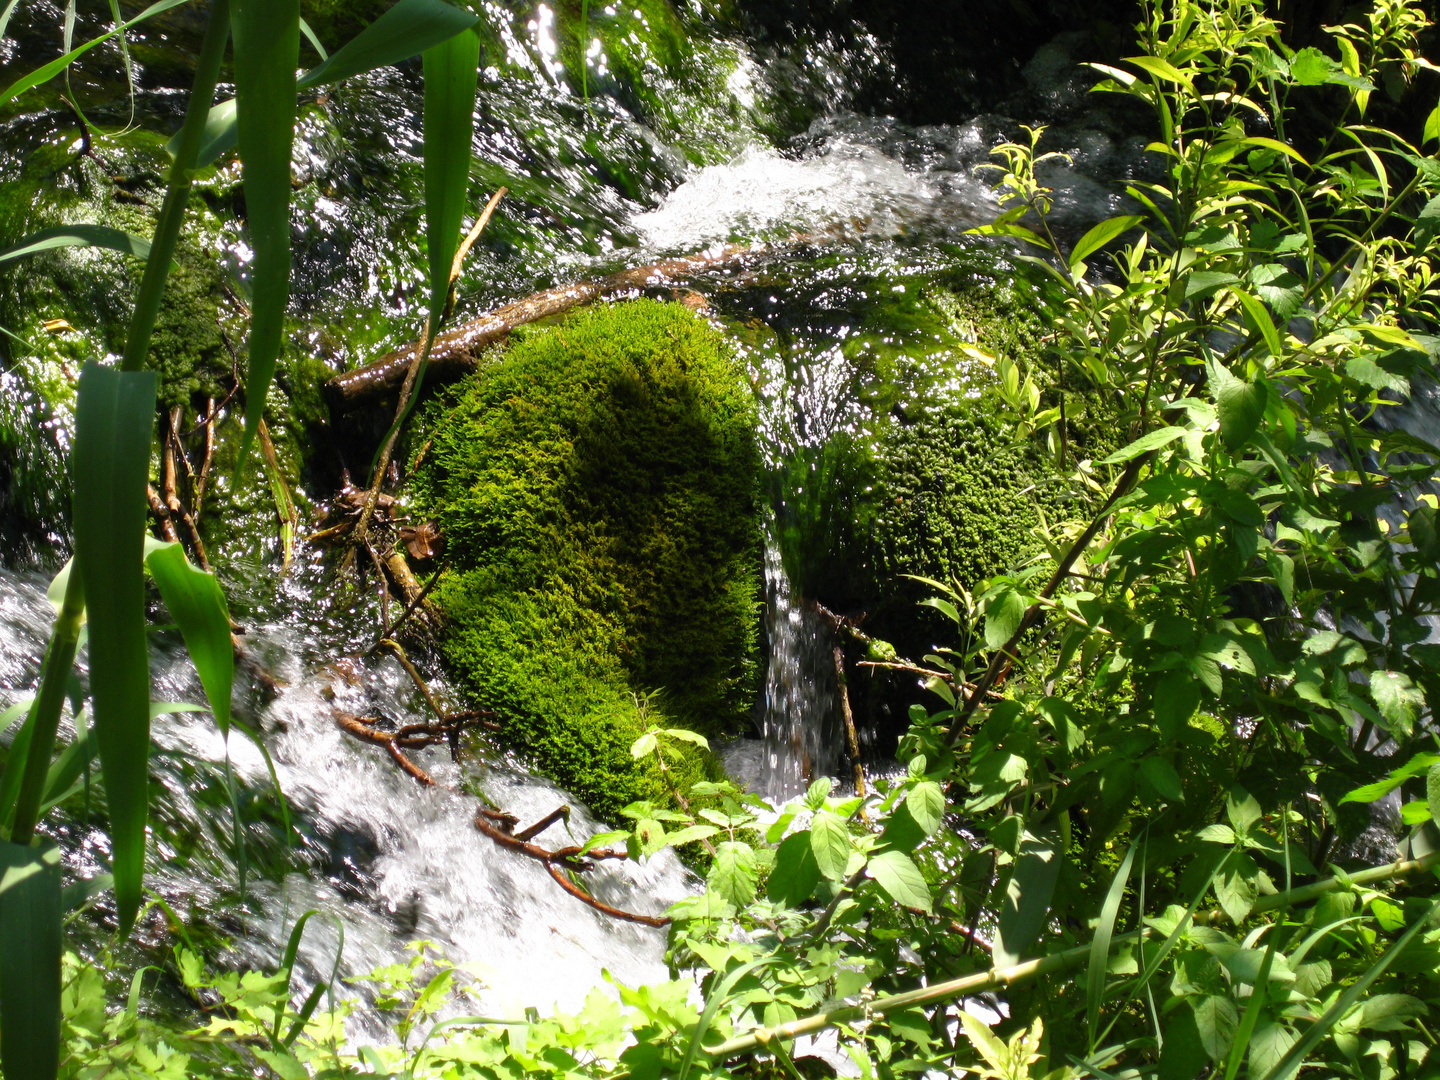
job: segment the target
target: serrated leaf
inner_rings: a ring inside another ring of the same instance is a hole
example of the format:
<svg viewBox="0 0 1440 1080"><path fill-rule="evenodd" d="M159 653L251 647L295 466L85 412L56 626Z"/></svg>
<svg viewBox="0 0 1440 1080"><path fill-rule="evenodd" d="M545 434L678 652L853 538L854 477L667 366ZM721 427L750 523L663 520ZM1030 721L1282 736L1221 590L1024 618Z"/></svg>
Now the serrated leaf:
<svg viewBox="0 0 1440 1080"><path fill-rule="evenodd" d="M1231 273L1219 271L1202 271L1193 271L1186 277L1184 299L1189 300L1204 298L1221 288L1239 283L1238 277Z"/></svg>
<svg viewBox="0 0 1440 1080"><path fill-rule="evenodd" d="M62 923L60 850L52 841L39 846L21 846L0 840L0 944L0 1065L7 1080L54 1080L58 1069L60 1044Z"/></svg>
<svg viewBox="0 0 1440 1080"><path fill-rule="evenodd" d="M914 786L906 796L905 803L911 816L926 836L933 835L941 825L945 810L945 800L943 792L939 784L932 781L921 781Z"/></svg>
<svg viewBox="0 0 1440 1080"><path fill-rule="evenodd" d="M117 909L122 930L128 930L140 905L148 808L149 730L149 675L146 639L143 552L147 485L157 380L154 372L124 372L91 364L82 371L77 397L75 445L73 455L75 560L83 579L88 615L93 728L98 745L109 810Z"/></svg>
<svg viewBox="0 0 1440 1080"><path fill-rule="evenodd" d="M1221 435L1228 449L1233 452L1243 448L1257 429L1264 414L1266 396L1264 384L1252 384L1237 378L1221 365L1213 361L1207 361L1211 392L1217 404Z"/></svg>
<svg viewBox="0 0 1440 1080"><path fill-rule="evenodd" d="M927 912L931 912L931 898L929 888L920 871L911 858L903 852L891 850L872 855L867 865L867 872L896 903L906 908Z"/></svg>
<svg viewBox="0 0 1440 1080"><path fill-rule="evenodd" d="M640 759L654 752L657 747L658 742L655 734L647 732L638 738L632 745L630 749L633 758Z"/></svg>
<svg viewBox="0 0 1440 1080"><path fill-rule="evenodd" d="M674 848L685 844L707 839L717 834L719 830L715 825L696 825L688 826L667 835L667 843Z"/></svg>
<svg viewBox="0 0 1440 1080"><path fill-rule="evenodd" d="M1388 723L1389 728L1392 732L1408 736L1412 731L1425 702L1424 694L1404 673L1395 671L1376 671L1371 674L1370 683L1371 694L1377 708Z"/></svg>
<svg viewBox="0 0 1440 1080"><path fill-rule="evenodd" d="M1000 910L993 954L995 966L1004 967L1018 963L1040 933L1049 910L1062 859L1059 850L1059 831L1052 823L1033 832L1027 829L1022 836L1018 855Z"/></svg>
<svg viewBox="0 0 1440 1080"><path fill-rule="evenodd" d="M706 880L708 889L737 908L742 908L755 898L757 872L754 853L748 844L732 841L727 841L718 845L716 855Z"/></svg>
<svg viewBox="0 0 1440 1080"><path fill-rule="evenodd" d="M1283 325L1296 313L1303 298L1304 286L1303 280L1282 263L1263 263L1252 268L1249 275L1251 284L1259 298L1271 308L1277 320Z"/></svg>
<svg viewBox="0 0 1440 1080"><path fill-rule="evenodd" d="M833 813L821 809L814 816L809 833L811 848L821 875L832 881L843 880L852 849L852 843L848 828L843 820Z"/></svg>
<svg viewBox="0 0 1440 1080"><path fill-rule="evenodd" d="M1290 73L1296 84L1304 86L1317 86L1327 82L1332 69L1339 68L1337 64L1317 48L1308 47L1300 50L1290 62Z"/></svg>
<svg viewBox="0 0 1440 1080"><path fill-rule="evenodd" d="M821 878L820 870L812 851L809 830L796 832L784 840L776 851L774 865L767 882L767 895L772 901L797 908L811 897Z"/></svg>
<svg viewBox="0 0 1440 1080"><path fill-rule="evenodd" d="M1176 670L1164 675L1156 685L1153 695L1153 705L1157 727L1165 741L1172 742L1178 739L1199 707L1201 696L1200 687L1188 671Z"/></svg>
<svg viewBox="0 0 1440 1080"><path fill-rule="evenodd" d="M87 246L104 248L135 256L143 260L149 257L151 246L149 241L108 226L79 224L54 227L39 231L25 238L15 245L0 251L0 263L28 255L69 246Z"/></svg>
<svg viewBox="0 0 1440 1080"><path fill-rule="evenodd" d="M247 452L263 416L267 393L281 350L290 279L291 259L291 156L296 110L296 73L299 51L299 0L232 0L231 20L237 108L237 128L250 248L251 315L246 393L244 448Z"/></svg>
<svg viewBox="0 0 1440 1080"><path fill-rule="evenodd" d="M1240 924L1247 918L1258 897L1258 867L1250 856L1240 852L1231 852L1227 857L1214 883L1215 892L1221 907L1233 923Z"/></svg>
<svg viewBox="0 0 1440 1080"><path fill-rule="evenodd" d="M1027 608L1024 596L1013 588L1006 587L988 599L985 615L984 634L986 646L991 649L999 649L1008 642L1020 625Z"/></svg>

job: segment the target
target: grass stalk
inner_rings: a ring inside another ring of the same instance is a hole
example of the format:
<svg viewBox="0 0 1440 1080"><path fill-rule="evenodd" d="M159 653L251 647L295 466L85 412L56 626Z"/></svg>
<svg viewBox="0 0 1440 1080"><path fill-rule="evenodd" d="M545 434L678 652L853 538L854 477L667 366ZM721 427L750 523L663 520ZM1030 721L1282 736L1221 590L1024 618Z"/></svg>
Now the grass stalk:
<svg viewBox="0 0 1440 1080"><path fill-rule="evenodd" d="M121 370L138 371L144 368L149 346L191 191L193 171L211 107L230 30L229 0L212 0L209 20L199 56L184 121L167 181L167 190L156 226L150 254L145 266L122 356Z"/></svg>

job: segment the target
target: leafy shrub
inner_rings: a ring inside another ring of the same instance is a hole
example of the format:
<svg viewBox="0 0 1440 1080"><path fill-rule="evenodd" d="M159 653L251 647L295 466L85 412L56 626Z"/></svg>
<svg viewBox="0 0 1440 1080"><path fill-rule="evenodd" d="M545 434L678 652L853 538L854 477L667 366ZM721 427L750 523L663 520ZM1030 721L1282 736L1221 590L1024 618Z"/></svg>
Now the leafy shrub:
<svg viewBox="0 0 1440 1080"><path fill-rule="evenodd" d="M436 518L446 538L450 564L437 595L449 621L442 647L450 667L477 699L502 713L507 731L549 773L607 814L637 799L662 797L657 774L637 771L628 749L654 710L709 736L733 730L748 712L754 691L760 537L757 516L758 470L752 393L722 337L680 306L637 301L580 314L561 326L527 335L493 367L481 372L437 429L416 482L420 506Z"/></svg>

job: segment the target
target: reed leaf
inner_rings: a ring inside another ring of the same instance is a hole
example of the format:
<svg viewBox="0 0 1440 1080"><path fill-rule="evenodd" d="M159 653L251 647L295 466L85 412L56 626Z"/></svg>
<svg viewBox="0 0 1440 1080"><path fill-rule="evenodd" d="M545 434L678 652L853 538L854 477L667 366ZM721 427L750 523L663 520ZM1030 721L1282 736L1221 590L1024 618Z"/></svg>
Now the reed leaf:
<svg viewBox="0 0 1440 1080"><path fill-rule="evenodd" d="M303 89L332 84L355 75L400 62L420 54L478 23L478 17L463 9L439 0L400 0L354 38L298 79L296 86ZM205 129L205 137L197 163L201 167L209 165L237 145L235 101L230 100L212 107ZM167 147L173 155L176 140L172 139Z"/></svg>
<svg viewBox="0 0 1440 1080"><path fill-rule="evenodd" d="M26 846L0 841L0 986L0 1065L7 1080L54 1080L59 1066L62 925L60 849L51 841L39 846Z"/></svg>
<svg viewBox="0 0 1440 1080"><path fill-rule="evenodd" d="M122 932L129 930L140 905L148 808L149 676L145 623L143 552L147 484L157 379L153 372L124 372L90 363L81 374L77 398L75 443L73 453L75 562L82 576L88 617L93 728L98 747L109 810L117 911Z"/></svg>
<svg viewBox="0 0 1440 1080"><path fill-rule="evenodd" d="M429 332L433 335L438 329L448 293L451 269L460 238L472 153L473 116L477 85L480 41L474 30L466 30L431 48L423 56L425 88L424 107L424 129L426 228L430 291Z"/></svg>
<svg viewBox="0 0 1440 1080"><path fill-rule="evenodd" d="M152 543L145 557L145 563L157 585L167 608L183 635L188 653L195 666L217 724L223 736L228 737L234 665L234 649L225 597L215 576L191 565L179 543Z"/></svg>
<svg viewBox="0 0 1440 1080"><path fill-rule="evenodd" d="M231 21L236 91L237 129L250 242L254 255L251 265L251 318L242 463L255 436L281 348L291 269L290 225L291 157L296 109L296 71L299 49L299 0L233 0Z"/></svg>
<svg viewBox="0 0 1440 1080"><path fill-rule="evenodd" d="M15 245L0 251L0 263L28 255L69 246L89 246L106 248L145 259L149 257L151 246L149 241L108 226L85 224L52 227L32 234Z"/></svg>

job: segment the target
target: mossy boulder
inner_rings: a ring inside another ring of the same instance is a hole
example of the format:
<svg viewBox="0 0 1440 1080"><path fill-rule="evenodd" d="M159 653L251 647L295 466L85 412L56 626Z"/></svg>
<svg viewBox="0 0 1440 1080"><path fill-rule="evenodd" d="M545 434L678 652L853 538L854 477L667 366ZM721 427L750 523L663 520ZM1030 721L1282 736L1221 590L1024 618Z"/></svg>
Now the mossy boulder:
<svg viewBox="0 0 1440 1080"><path fill-rule="evenodd" d="M753 393L724 337L681 306L639 300L580 313L559 326L526 334L498 361L477 374L438 425L416 481L418 510L436 519L446 539L448 568L436 595L447 619L440 646L452 674L484 705L500 713L506 733L538 766L608 816L637 798L666 799L666 784L648 762L636 763L628 749L649 723L683 726L711 737L738 729L752 706L757 672L757 602L762 545L758 519L760 482ZM681 784L710 767L693 754L675 767Z"/></svg>

